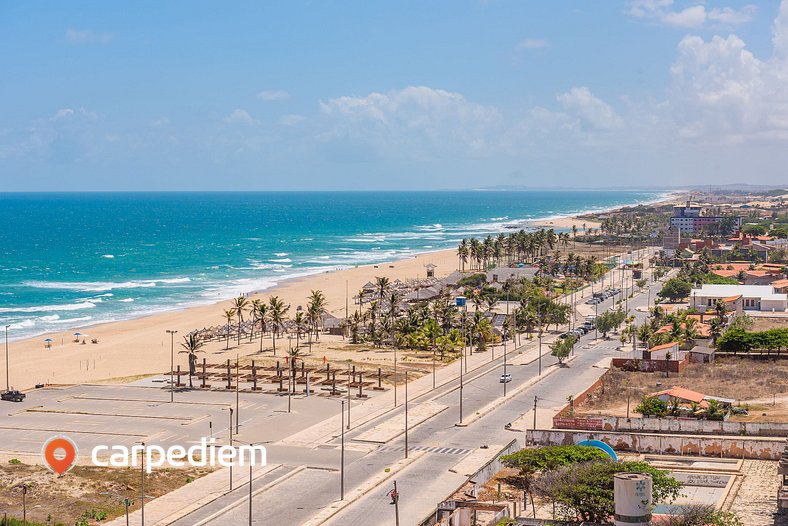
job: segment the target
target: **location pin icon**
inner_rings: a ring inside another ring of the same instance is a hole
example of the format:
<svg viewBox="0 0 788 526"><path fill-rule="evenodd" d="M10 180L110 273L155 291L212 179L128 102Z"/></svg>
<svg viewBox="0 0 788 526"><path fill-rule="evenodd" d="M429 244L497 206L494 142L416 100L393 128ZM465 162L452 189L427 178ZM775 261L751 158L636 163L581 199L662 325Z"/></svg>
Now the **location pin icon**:
<svg viewBox="0 0 788 526"><path fill-rule="evenodd" d="M77 446L70 438L64 435L59 435L51 438L45 442L42 451L42 455L45 465L51 470L59 475L63 474L72 468L76 461L77 457Z"/></svg>

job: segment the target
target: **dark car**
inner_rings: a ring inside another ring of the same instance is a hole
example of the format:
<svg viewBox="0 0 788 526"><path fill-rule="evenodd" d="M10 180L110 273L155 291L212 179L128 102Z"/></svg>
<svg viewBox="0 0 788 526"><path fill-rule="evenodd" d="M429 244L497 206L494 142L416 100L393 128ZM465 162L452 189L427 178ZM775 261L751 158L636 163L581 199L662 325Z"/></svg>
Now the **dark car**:
<svg viewBox="0 0 788 526"><path fill-rule="evenodd" d="M4 401L22 402L26 396L25 394L15 390L4 391L0 396L0 399Z"/></svg>

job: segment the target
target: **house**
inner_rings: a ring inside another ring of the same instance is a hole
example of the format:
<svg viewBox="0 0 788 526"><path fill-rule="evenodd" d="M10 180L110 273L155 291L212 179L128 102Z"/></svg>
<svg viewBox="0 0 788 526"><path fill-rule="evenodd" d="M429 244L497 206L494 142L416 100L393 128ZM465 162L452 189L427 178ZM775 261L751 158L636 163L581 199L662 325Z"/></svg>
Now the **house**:
<svg viewBox="0 0 788 526"><path fill-rule="evenodd" d="M734 399L725 398L707 395L681 387L674 386L669 389L650 394L649 397L655 397L667 403L674 399L679 401L680 407L689 408L692 404L696 404L701 408L708 408L710 400L715 400L724 408L729 407L735 403Z"/></svg>
<svg viewBox="0 0 788 526"><path fill-rule="evenodd" d="M709 324L701 322L696 322L694 326L695 331L697 335L697 338L706 339L710 338L711 332L711 327ZM670 333L673 328L673 324L669 324L659 328L654 334L659 334ZM686 323L680 323L682 330L686 329Z"/></svg>
<svg viewBox="0 0 788 526"><path fill-rule="evenodd" d="M700 288L691 290L691 296L690 306L700 311L713 310L719 300L726 303L730 311L739 313L743 310L770 312L784 312L788 307L788 295L775 292L774 287L770 285L729 285L705 284Z"/></svg>
<svg viewBox="0 0 788 526"><path fill-rule="evenodd" d="M486 273L486 278L488 283L505 282L510 279L526 279L533 280L536 276L539 270L535 267L516 267L512 268L508 267L496 267Z"/></svg>
<svg viewBox="0 0 788 526"><path fill-rule="evenodd" d="M681 406L689 406L696 404L702 408L708 408L708 403L704 394L677 386L673 386L672 388L650 394L649 397L658 398L667 404L673 399L678 400Z"/></svg>
<svg viewBox="0 0 788 526"><path fill-rule="evenodd" d="M664 344L655 346L643 351L643 359L648 360L680 360L682 357L679 351L679 342L671 342Z"/></svg>
<svg viewBox="0 0 788 526"><path fill-rule="evenodd" d="M426 269L427 278L433 278L435 275L435 271L436 265L432 263L429 263L425 265Z"/></svg>
<svg viewBox="0 0 788 526"><path fill-rule="evenodd" d="M776 292L786 294L784 293L788 293L788 279L782 279L771 283Z"/></svg>

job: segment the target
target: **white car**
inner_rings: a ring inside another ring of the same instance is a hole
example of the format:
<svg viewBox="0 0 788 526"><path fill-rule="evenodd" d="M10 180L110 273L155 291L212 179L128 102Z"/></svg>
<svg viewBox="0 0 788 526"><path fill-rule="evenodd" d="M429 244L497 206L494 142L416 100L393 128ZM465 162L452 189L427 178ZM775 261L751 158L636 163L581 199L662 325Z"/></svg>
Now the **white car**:
<svg viewBox="0 0 788 526"><path fill-rule="evenodd" d="M501 375L500 379L500 383L506 383L511 382L512 378L512 377L511 373L505 373Z"/></svg>

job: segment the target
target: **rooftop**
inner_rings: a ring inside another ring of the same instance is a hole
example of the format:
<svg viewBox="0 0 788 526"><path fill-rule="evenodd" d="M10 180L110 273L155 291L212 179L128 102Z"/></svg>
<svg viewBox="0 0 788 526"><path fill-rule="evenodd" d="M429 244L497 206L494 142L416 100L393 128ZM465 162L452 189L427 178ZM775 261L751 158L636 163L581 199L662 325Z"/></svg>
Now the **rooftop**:
<svg viewBox="0 0 788 526"><path fill-rule="evenodd" d="M770 300L786 300L786 294L779 294L774 292L773 286L769 285L734 285L712 284L703 284L700 289L692 289L691 296L698 295L708 297L720 297L725 298L739 295L750 298L755 297Z"/></svg>

